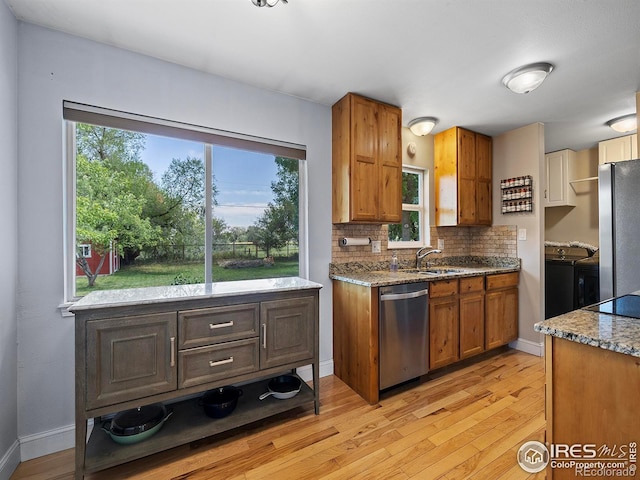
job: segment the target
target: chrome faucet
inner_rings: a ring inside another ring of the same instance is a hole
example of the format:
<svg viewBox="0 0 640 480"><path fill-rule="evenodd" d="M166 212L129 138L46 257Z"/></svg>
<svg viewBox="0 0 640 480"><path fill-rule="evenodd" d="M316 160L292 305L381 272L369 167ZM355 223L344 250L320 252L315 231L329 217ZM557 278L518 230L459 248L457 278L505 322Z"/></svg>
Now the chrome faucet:
<svg viewBox="0 0 640 480"><path fill-rule="evenodd" d="M422 259L428 255L434 253L441 253L441 249L433 249L425 252L424 250L430 247L424 247L420 248L416 253L416 269L420 269L420 264Z"/></svg>

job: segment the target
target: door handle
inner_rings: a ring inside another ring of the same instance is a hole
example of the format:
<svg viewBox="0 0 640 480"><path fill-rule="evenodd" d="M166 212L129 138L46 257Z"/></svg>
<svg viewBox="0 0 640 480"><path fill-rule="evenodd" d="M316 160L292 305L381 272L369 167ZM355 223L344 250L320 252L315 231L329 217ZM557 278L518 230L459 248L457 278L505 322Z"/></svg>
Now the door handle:
<svg viewBox="0 0 640 480"><path fill-rule="evenodd" d="M428 294L428 289L424 289L419 291L407 293L393 294L384 294L380 295L380 301L399 300L417 298Z"/></svg>
<svg viewBox="0 0 640 480"><path fill-rule="evenodd" d="M170 340L170 366L173 367L175 366L175 337L171 337Z"/></svg>

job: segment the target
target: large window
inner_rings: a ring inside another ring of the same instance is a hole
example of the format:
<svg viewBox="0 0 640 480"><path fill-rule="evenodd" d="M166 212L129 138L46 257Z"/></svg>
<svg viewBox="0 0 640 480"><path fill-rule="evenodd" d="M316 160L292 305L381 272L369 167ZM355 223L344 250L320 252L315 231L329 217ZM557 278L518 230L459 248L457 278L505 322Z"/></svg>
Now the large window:
<svg viewBox="0 0 640 480"><path fill-rule="evenodd" d="M389 248L413 248L420 247L428 243L426 228L426 224L428 219L425 196L425 171L416 168L404 167L402 174L402 222L398 224L388 224L388 232Z"/></svg>
<svg viewBox="0 0 640 480"><path fill-rule="evenodd" d="M159 126L144 116L140 122L127 113L120 117L66 108L69 173L67 177L67 199L70 223L67 227L67 300L95 290L289 276L306 276L305 253L306 193L303 189L305 169L304 152L237 136L228 138L204 129L192 130L184 125L159 120Z"/></svg>

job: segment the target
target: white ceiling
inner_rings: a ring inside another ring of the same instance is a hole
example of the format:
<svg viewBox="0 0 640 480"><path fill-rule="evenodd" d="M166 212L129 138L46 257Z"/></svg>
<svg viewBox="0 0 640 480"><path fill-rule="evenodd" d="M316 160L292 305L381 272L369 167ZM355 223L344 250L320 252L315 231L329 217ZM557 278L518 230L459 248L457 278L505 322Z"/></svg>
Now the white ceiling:
<svg viewBox="0 0 640 480"><path fill-rule="evenodd" d="M349 91L401 106L405 125L416 116L434 116L440 119L434 133L457 124L493 136L537 121L545 124L546 152L569 147L578 150L595 146L597 141L619 136L603 124L611 118L636 111L635 93L640 90L640 0L294 0L268 8L256 8L250 0L5 0L18 19L141 53L259 87L331 105ZM511 93L500 82L508 71L524 64L542 61L553 63L556 68L540 88L524 96Z"/></svg>

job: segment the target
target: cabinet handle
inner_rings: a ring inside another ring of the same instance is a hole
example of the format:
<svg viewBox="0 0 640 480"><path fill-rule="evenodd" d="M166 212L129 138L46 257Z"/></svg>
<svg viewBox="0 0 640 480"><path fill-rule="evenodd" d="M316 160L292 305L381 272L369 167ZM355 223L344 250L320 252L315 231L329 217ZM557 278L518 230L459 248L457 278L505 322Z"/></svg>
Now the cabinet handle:
<svg viewBox="0 0 640 480"><path fill-rule="evenodd" d="M173 367L175 366L175 337L171 337L170 340L170 366Z"/></svg>
<svg viewBox="0 0 640 480"><path fill-rule="evenodd" d="M232 355L228 358L223 360L215 361L209 361L209 366L212 367L213 367L226 364L233 363L234 360Z"/></svg>
<svg viewBox="0 0 640 480"><path fill-rule="evenodd" d="M263 338L262 345L265 350L267 347L267 334L266 323L263 323L262 326L263 334Z"/></svg>
<svg viewBox="0 0 640 480"><path fill-rule="evenodd" d="M233 320L232 320L228 322L215 324L211 323L209 325L210 330L227 327L232 327L234 324Z"/></svg>

